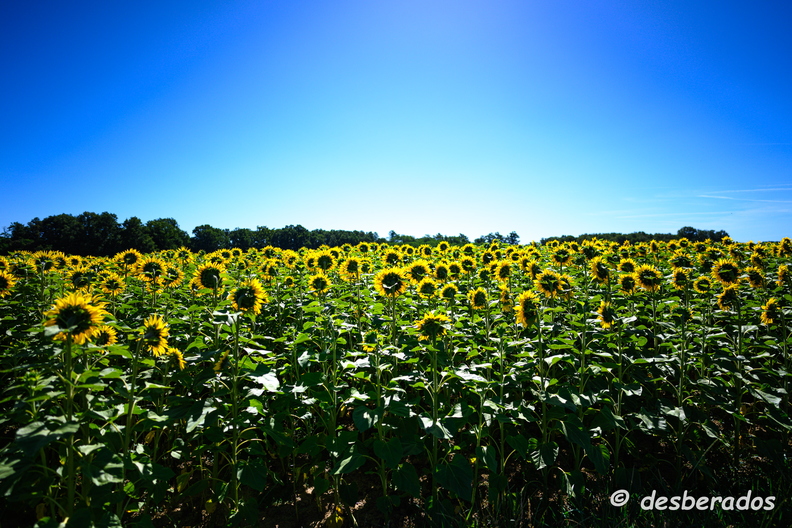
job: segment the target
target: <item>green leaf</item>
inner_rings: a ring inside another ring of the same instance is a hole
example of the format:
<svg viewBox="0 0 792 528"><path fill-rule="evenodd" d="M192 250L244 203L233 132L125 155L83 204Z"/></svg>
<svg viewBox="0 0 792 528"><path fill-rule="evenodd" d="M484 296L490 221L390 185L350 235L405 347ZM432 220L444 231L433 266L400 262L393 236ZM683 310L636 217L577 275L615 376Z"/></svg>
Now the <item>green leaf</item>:
<svg viewBox="0 0 792 528"><path fill-rule="evenodd" d="M313 494L318 497L324 494L331 486L331 482L327 479L320 477L316 477L314 480L314 487Z"/></svg>
<svg viewBox="0 0 792 528"><path fill-rule="evenodd" d="M416 498L419 498L421 494L420 481L414 465L407 463L403 463L392 473L392 481L395 488Z"/></svg>
<svg viewBox="0 0 792 528"><path fill-rule="evenodd" d="M353 453L352 455L345 459L340 462L333 472L334 475L345 474L350 473L354 471L360 467L365 463L365 457L357 453Z"/></svg>
<svg viewBox="0 0 792 528"><path fill-rule="evenodd" d="M473 469L467 459L457 452L450 464L441 463L438 467L435 468L435 473L438 483L444 488L455 494L459 498L470 501L472 497Z"/></svg>
<svg viewBox="0 0 792 528"><path fill-rule="evenodd" d="M608 472L610 463L610 452L605 444L596 445L590 444L585 449L587 455L594 465L597 472L605 476Z"/></svg>
<svg viewBox="0 0 792 528"><path fill-rule="evenodd" d="M551 441L543 444L539 444L538 449L537 449L531 453L531 458L537 469L542 469L550 466L555 463L559 449L558 445L555 442Z"/></svg>
<svg viewBox="0 0 792 528"><path fill-rule="evenodd" d="M363 406L358 406L353 412L353 420L359 431L365 431L373 427L382 416L383 411L381 408L373 409Z"/></svg>
<svg viewBox="0 0 792 528"><path fill-rule="evenodd" d="M265 466L259 458L247 461L241 461L240 466L237 471L237 477L242 484L250 487L259 492L261 492L265 489L267 472Z"/></svg>
<svg viewBox="0 0 792 528"><path fill-rule="evenodd" d="M506 439L507 443L526 461L529 457L529 450L531 447L528 440L524 436L521 435L517 436L507 436Z"/></svg>
<svg viewBox="0 0 792 528"><path fill-rule="evenodd" d="M373 442L373 449L376 455L383 460L388 468L395 469L402 457L403 447L399 437L393 437L387 442L377 439Z"/></svg>
<svg viewBox="0 0 792 528"><path fill-rule="evenodd" d="M498 473L498 465L496 457L495 448L491 446L481 446L476 448L476 455L483 467L494 473Z"/></svg>
<svg viewBox="0 0 792 528"><path fill-rule="evenodd" d="M185 432L190 433L199 427L203 426L207 415L215 409L213 403L209 400L205 400L201 401L199 400L192 405L188 413L187 422Z"/></svg>
<svg viewBox="0 0 792 528"><path fill-rule="evenodd" d="M571 414L567 414L561 422L561 426L565 436L570 443L575 444L585 449L590 446L591 436L588 430L584 426L577 415Z"/></svg>

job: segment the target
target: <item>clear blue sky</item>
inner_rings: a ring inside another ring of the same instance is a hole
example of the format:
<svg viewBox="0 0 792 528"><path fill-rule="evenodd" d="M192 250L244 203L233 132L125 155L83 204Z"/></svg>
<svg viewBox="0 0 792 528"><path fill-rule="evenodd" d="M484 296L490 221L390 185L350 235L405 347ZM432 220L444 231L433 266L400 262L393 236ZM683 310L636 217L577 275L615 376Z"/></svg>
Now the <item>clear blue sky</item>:
<svg viewBox="0 0 792 528"><path fill-rule="evenodd" d="M123 219L174 217L186 232L203 223L224 228L301 224L309 229L358 229L386 233L469 235L517 231L524 242L554 235L619 231L676 232L681 226L726 230L737 240L776 240L792 234L792 4L788 2L698 1L465 0L257 1L102 1L68 2L17 1L0 4L0 227L54 214L109 211Z"/></svg>

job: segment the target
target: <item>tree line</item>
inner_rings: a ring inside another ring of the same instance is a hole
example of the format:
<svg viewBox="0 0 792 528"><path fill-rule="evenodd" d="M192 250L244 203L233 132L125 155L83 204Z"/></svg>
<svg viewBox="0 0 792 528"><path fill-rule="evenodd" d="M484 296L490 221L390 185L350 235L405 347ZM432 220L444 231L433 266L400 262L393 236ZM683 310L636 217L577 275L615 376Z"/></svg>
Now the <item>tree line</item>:
<svg viewBox="0 0 792 528"><path fill-rule="evenodd" d="M627 234L619 233L609 233L587 234L576 236L567 235L554 237L543 238L540 242L544 245L551 241L566 242L581 242L595 238L601 240L614 241L621 244L627 241L632 244L636 244L653 240L662 241L667 241L681 238L685 238L693 242L710 240L719 242L724 238L729 236L727 232L723 230L716 231L712 230L701 230L689 226L685 226L678 230L676 234L666 233L662 233L648 234L642 231L635 232Z"/></svg>
<svg viewBox="0 0 792 528"><path fill-rule="evenodd" d="M317 248L322 245L335 246L365 242L385 242L418 246L424 244L435 246L443 240L451 244L464 244L470 242L466 236L425 235L419 238L390 231L388 238L382 238L375 232L315 229L309 230L300 225L288 225L282 228L270 228L259 225L255 230L246 228L222 229L206 224L195 227L191 235L180 228L176 220L172 218L161 218L144 222L136 216L119 222L116 214L85 212L79 215L63 214L49 216L43 219L35 218L26 224L15 222L8 226L0 236L0 254L4 255L16 251L54 250L76 255L111 256L128 249L136 249L142 252L149 252L187 247L195 251L211 252L219 249L235 247L245 249L269 246L295 250L302 247Z"/></svg>

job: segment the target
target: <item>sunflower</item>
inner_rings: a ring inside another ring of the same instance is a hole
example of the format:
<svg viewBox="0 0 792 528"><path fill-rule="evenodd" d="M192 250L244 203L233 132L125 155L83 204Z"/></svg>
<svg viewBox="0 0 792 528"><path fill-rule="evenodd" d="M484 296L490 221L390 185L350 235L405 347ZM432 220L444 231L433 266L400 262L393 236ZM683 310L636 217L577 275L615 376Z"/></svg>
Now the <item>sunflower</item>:
<svg viewBox="0 0 792 528"><path fill-rule="evenodd" d="M120 276L112 272L107 272L100 278L99 285L102 291L107 294L115 296L123 292L126 287L126 284Z"/></svg>
<svg viewBox="0 0 792 528"><path fill-rule="evenodd" d="M485 250L481 255L481 261L484 266L488 265L496 259L496 256L494 252L490 250Z"/></svg>
<svg viewBox="0 0 792 528"><path fill-rule="evenodd" d="M117 343L117 333L115 329L107 325L99 325L95 330L92 341L96 346L105 347L113 345Z"/></svg>
<svg viewBox="0 0 792 528"><path fill-rule="evenodd" d="M671 309L671 317L674 322L678 325L684 325L693 320L693 315L690 309L682 306L676 306Z"/></svg>
<svg viewBox="0 0 792 528"><path fill-rule="evenodd" d="M468 256L464 256L459 261L463 271L466 273L472 273L476 268L476 261L472 257Z"/></svg>
<svg viewBox="0 0 792 528"><path fill-rule="evenodd" d="M764 325L771 325L781 320L782 314L781 308L778 303L777 299L773 298L770 298L765 305L762 306L761 323Z"/></svg>
<svg viewBox="0 0 792 528"><path fill-rule="evenodd" d="M229 298L232 302L232 307L236 310L243 312L252 311L256 316L260 313L262 304L267 302L267 295L258 279L253 278L241 282L240 286L229 294Z"/></svg>
<svg viewBox="0 0 792 528"><path fill-rule="evenodd" d="M555 263L560 266L565 266L571 263L573 256L573 252L565 247L561 247L551 254L551 260Z"/></svg>
<svg viewBox="0 0 792 528"><path fill-rule="evenodd" d="M520 294L516 300L516 307L515 309L517 322L525 327L528 327L534 324L538 321L539 307L539 298L537 294L528 290Z"/></svg>
<svg viewBox="0 0 792 528"><path fill-rule="evenodd" d="M765 285L765 278L763 273L761 269L755 266L751 266L744 269L747 276L749 284L754 288L763 288Z"/></svg>
<svg viewBox="0 0 792 528"><path fill-rule="evenodd" d="M364 242L360 242L357 244L357 248L360 253L367 253L370 251L370 247L368 243Z"/></svg>
<svg viewBox="0 0 792 528"><path fill-rule="evenodd" d="M494 277L500 282L504 282L508 281L511 274L511 262L506 260L502 260L494 264L494 268L492 272Z"/></svg>
<svg viewBox="0 0 792 528"><path fill-rule="evenodd" d="M592 278L598 282L605 283L609 282L610 278L610 270L601 257L595 256L589 261L589 265L592 276Z"/></svg>
<svg viewBox="0 0 792 528"><path fill-rule="evenodd" d="M316 295L322 294L326 292L329 288L331 284L330 280L325 274L320 272L313 275L308 279L308 283L310 287Z"/></svg>
<svg viewBox="0 0 792 528"><path fill-rule="evenodd" d="M611 303L602 300L598 309L596 310L599 315L600 324L603 329L606 329L612 327L616 320L616 312Z"/></svg>
<svg viewBox="0 0 792 528"><path fill-rule="evenodd" d="M169 355L173 359L180 370L184 370L186 363L183 356L182 352L176 348L172 347L168 347L167 351L167 355Z"/></svg>
<svg viewBox="0 0 792 528"><path fill-rule="evenodd" d="M83 344L94 336L101 324L104 317L108 315L104 308L104 303L98 302L90 295L74 292L61 299L56 300L54 307L43 315L50 318L45 324L46 328L56 326L60 331L53 337L58 340L64 340L70 335L75 344Z"/></svg>
<svg viewBox="0 0 792 528"><path fill-rule="evenodd" d="M266 259L260 264L259 268L263 277L267 280L274 279L278 274L278 262L273 259Z"/></svg>
<svg viewBox="0 0 792 528"><path fill-rule="evenodd" d="M362 272L362 259L355 257L350 257L343 261L340 266L340 271L342 279L348 282L358 280Z"/></svg>
<svg viewBox="0 0 792 528"><path fill-rule="evenodd" d="M784 287L790 285L790 274L788 265L784 264L779 266L777 274L777 283L780 287Z"/></svg>
<svg viewBox="0 0 792 528"><path fill-rule="evenodd" d="M48 271L53 270L56 266L54 258L53 252L47 251L36 251L32 256L33 261L36 268L40 273L44 273Z"/></svg>
<svg viewBox="0 0 792 528"><path fill-rule="evenodd" d="M701 276L694 281L693 286L694 290L702 294L706 294L710 292L712 288L712 282L710 278L706 276Z"/></svg>
<svg viewBox="0 0 792 528"><path fill-rule="evenodd" d="M93 271L86 267L79 267L68 272L67 278L75 290L88 290L96 275Z"/></svg>
<svg viewBox="0 0 792 528"><path fill-rule="evenodd" d="M418 284L416 288L417 292L421 297L425 298L429 298L435 295L437 288L437 284L432 278L428 277L424 277Z"/></svg>
<svg viewBox="0 0 792 528"><path fill-rule="evenodd" d="M402 256L400 252L394 249L389 249L383 254L382 259L383 264L390 267L393 267L397 265L401 262Z"/></svg>
<svg viewBox="0 0 792 528"><path fill-rule="evenodd" d="M441 241L437 246L437 250L442 253L444 253L448 250L450 246L448 242L446 241Z"/></svg>
<svg viewBox="0 0 792 528"><path fill-rule="evenodd" d="M325 274L336 266L338 255L333 254L330 250L322 250L314 253L316 260L315 266L319 269Z"/></svg>
<svg viewBox="0 0 792 528"><path fill-rule="evenodd" d="M448 280L450 272L448 264L443 263L438 263L435 267L434 275L436 279L442 282Z"/></svg>
<svg viewBox="0 0 792 528"><path fill-rule="evenodd" d="M480 287L474 290L473 290L468 293L468 297L470 304L473 309L481 309L487 307L487 291L483 288Z"/></svg>
<svg viewBox="0 0 792 528"><path fill-rule="evenodd" d="M645 290L655 292L659 290L662 283L662 274L654 266L645 264L637 267L634 274L637 284Z"/></svg>
<svg viewBox="0 0 792 528"><path fill-rule="evenodd" d="M114 260L118 262L124 269L135 268L138 262L143 259L142 254L138 251L134 249L130 249L119 253L115 255Z"/></svg>
<svg viewBox="0 0 792 528"><path fill-rule="evenodd" d="M633 274L626 274L619 277L619 284L621 292L626 295L631 295L636 291L637 285L635 277Z"/></svg>
<svg viewBox="0 0 792 528"><path fill-rule="evenodd" d="M677 267L672 273L672 284L676 290L685 290L689 288L690 284L690 274L687 268Z"/></svg>
<svg viewBox="0 0 792 528"><path fill-rule="evenodd" d="M430 274L430 264L425 260L419 259L404 268L405 273L413 283L417 284L421 282L423 278Z"/></svg>
<svg viewBox="0 0 792 528"><path fill-rule="evenodd" d="M542 292L547 297L555 297L562 292L562 288L561 275L553 270L546 270L538 274L534 282L538 290Z"/></svg>
<svg viewBox="0 0 792 528"><path fill-rule="evenodd" d="M378 344L379 338L379 333L375 330L368 330L363 339L361 344L364 351L369 352L373 352L376 348Z"/></svg>
<svg viewBox="0 0 792 528"><path fill-rule="evenodd" d="M683 268L689 268L693 267L693 262L691 258L685 253L681 250L677 250L672 256L669 260L669 262L674 269Z"/></svg>
<svg viewBox="0 0 792 528"><path fill-rule="evenodd" d="M531 278L531 280L535 280L539 274L543 271L539 262L535 259L532 258L522 266L523 271L528 274Z"/></svg>
<svg viewBox="0 0 792 528"><path fill-rule="evenodd" d="M162 282L162 278L166 271L166 263L157 257L146 257L140 260L136 268L137 272L142 280L149 283L156 283L158 284Z"/></svg>
<svg viewBox="0 0 792 528"><path fill-rule="evenodd" d="M285 276L282 282L283 286L288 288L293 286L295 282L293 277L290 275L286 275L288 276Z"/></svg>
<svg viewBox="0 0 792 528"><path fill-rule="evenodd" d="M505 284L499 284L499 299L501 307L501 312L506 313L512 311L514 307L514 303L512 295L507 285Z"/></svg>
<svg viewBox="0 0 792 528"><path fill-rule="evenodd" d="M736 284L740 282L740 270L736 263L733 260L721 258L716 261L712 267L712 274L713 278L725 286Z"/></svg>
<svg viewBox="0 0 792 528"><path fill-rule="evenodd" d="M388 297L397 297L406 291L408 284L403 269L392 267L380 271L374 278L374 286L380 295Z"/></svg>
<svg viewBox="0 0 792 528"><path fill-rule="evenodd" d="M437 314L429 312L421 319L415 322L416 326L420 335L419 340L433 340L438 337L446 334L446 325L451 322L448 317L442 314Z"/></svg>
<svg viewBox="0 0 792 528"><path fill-rule="evenodd" d="M160 315L152 315L144 321L143 326L140 332L140 340L147 351L151 352L156 356L160 356L167 353L167 340L169 333L169 328Z"/></svg>
<svg viewBox="0 0 792 528"><path fill-rule="evenodd" d="M13 275L9 273L4 270L0 270L0 298L10 295L11 291L15 284L16 280Z"/></svg>
<svg viewBox="0 0 792 528"><path fill-rule="evenodd" d="M161 280L164 286L168 288L177 288L182 282L184 278L184 274L182 270L177 267L172 265L166 264L166 268Z"/></svg>
<svg viewBox="0 0 792 528"><path fill-rule="evenodd" d="M463 269L461 263L457 261L453 261L448 264L448 268L449 274L453 277L458 277L462 273Z"/></svg>
<svg viewBox="0 0 792 528"><path fill-rule="evenodd" d="M208 262L198 267L194 273L194 277L199 288L216 290L222 287L223 281L222 275L226 270L223 264Z"/></svg>
<svg viewBox="0 0 792 528"><path fill-rule="evenodd" d="M749 261L750 260L751 265L758 268L763 269L765 268L765 264L763 256L755 252L751 254Z"/></svg>
<svg viewBox="0 0 792 528"><path fill-rule="evenodd" d="M492 274L489 268L485 267L481 267L483 268L479 269L477 275L480 280L484 282L488 282L491 277Z"/></svg>
<svg viewBox="0 0 792 528"><path fill-rule="evenodd" d="M777 256L782 257L792 255L792 240L788 237L784 237L779 243L776 248Z"/></svg>
<svg viewBox="0 0 792 528"><path fill-rule="evenodd" d="M720 309L724 311L728 311L736 305L739 299L738 290L738 284L732 284L725 287L722 293L717 296L717 302Z"/></svg>
<svg viewBox="0 0 792 528"><path fill-rule="evenodd" d="M440 297L449 302L454 301L455 297L458 292L458 289L456 285L452 283L448 283L442 287L440 293Z"/></svg>

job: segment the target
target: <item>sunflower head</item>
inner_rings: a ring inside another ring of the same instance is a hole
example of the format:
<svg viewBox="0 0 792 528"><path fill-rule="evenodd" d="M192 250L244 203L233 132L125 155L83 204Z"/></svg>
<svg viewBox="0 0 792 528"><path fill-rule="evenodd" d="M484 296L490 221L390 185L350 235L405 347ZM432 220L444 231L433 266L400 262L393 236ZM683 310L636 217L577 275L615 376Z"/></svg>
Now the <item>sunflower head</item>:
<svg viewBox="0 0 792 528"><path fill-rule="evenodd" d="M123 267L126 268L134 268L143 257L141 253L134 249L130 249L119 253L113 258Z"/></svg>
<svg viewBox="0 0 792 528"><path fill-rule="evenodd" d="M601 257L595 256L589 261L589 265L593 280L603 283L609 282L610 278L610 268L606 264Z"/></svg>
<svg viewBox="0 0 792 528"><path fill-rule="evenodd" d="M380 295L387 297L397 297L407 290L408 282L402 269L393 267L381 270L374 278L374 284L375 288Z"/></svg>
<svg viewBox="0 0 792 528"><path fill-rule="evenodd" d="M104 324L98 326L95 331L92 340L94 344L100 347L105 347L113 345L117 343L117 333L114 328Z"/></svg>
<svg viewBox="0 0 792 528"><path fill-rule="evenodd" d="M680 267L675 269L672 273L672 284L676 290L685 290L689 288L690 284L690 278L688 269Z"/></svg>
<svg viewBox="0 0 792 528"><path fill-rule="evenodd" d="M108 272L102 276L99 282L100 287L103 292L109 295L117 295L124 291L126 284L120 276L112 272Z"/></svg>
<svg viewBox="0 0 792 528"><path fill-rule="evenodd" d="M421 297L426 298L430 298L436 294L437 288L437 284L432 278L428 277L424 277L418 284L416 288L417 292Z"/></svg>
<svg viewBox="0 0 792 528"><path fill-rule="evenodd" d="M208 262L198 267L195 273L194 277L199 288L216 290L221 288L223 283L223 278L222 276L225 271L225 267L224 264Z"/></svg>
<svg viewBox="0 0 792 528"><path fill-rule="evenodd" d="M736 284L740 282L740 270L736 263L732 260L723 258L717 260L712 267L712 274L713 278L725 286Z"/></svg>
<svg viewBox="0 0 792 528"><path fill-rule="evenodd" d="M326 273L332 269L335 268L338 256L333 254L330 250L322 250L324 251L319 251L314 254L316 260L315 263L315 267L322 271L322 273Z"/></svg>
<svg viewBox="0 0 792 528"><path fill-rule="evenodd" d="M169 333L169 329L167 325L160 315L152 315L144 321L143 326L140 332L140 340L145 349L157 356L164 355L167 351L167 340Z"/></svg>
<svg viewBox="0 0 792 528"><path fill-rule="evenodd" d="M89 340L93 337L100 326L104 317L108 315L104 308L104 304L93 299L91 295L74 292L63 298L56 300L54 307L44 315L49 318L44 326L51 327L57 327L60 331L55 334L54 338L58 340L65 340L69 335L75 344L82 344Z"/></svg>
<svg viewBox="0 0 792 528"><path fill-rule="evenodd" d="M323 273L317 273L309 278L308 281L309 286L317 296L324 293L330 288L331 283L328 277Z"/></svg>
<svg viewBox="0 0 792 528"><path fill-rule="evenodd" d="M497 263L493 271L493 275L498 281L503 282L508 281L511 275L511 262L506 260L502 260Z"/></svg>
<svg viewBox="0 0 792 528"><path fill-rule="evenodd" d="M678 325L683 325L688 323L693 320L693 315L690 309L682 306L676 306L671 309L671 319Z"/></svg>
<svg viewBox="0 0 792 528"><path fill-rule="evenodd" d="M350 257L343 261L340 266L341 275L344 280L349 281L358 280L362 272L362 259L355 257Z"/></svg>
<svg viewBox="0 0 792 528"><path fill-rule="evenodd" d="M413 283L417 284L421 282L426 276L430 274L430 265L426 260L420 259L405 267L405 272Z"/></svg>
<svg viewBox="0 0 792 528"><path fill-rule="evenodd" d="M655 292L659 290L662 283L663 275L654 266L646 264L637 267L634 273L635 278L638 285L645 290Z"/></svg>
<svg viewBox="0 0 792 528"><path fill-rule="evenodd" d="M504 314L512 311L514 307L514 302L513 297L507 285L503 283L499 285L499 299L501 307L501 310Z"/></svg>
<svg viewBox="0 0 792 528"><path fill-rule="evenodd" d="M147 282L160 282L162 277L165 273L166 269L166 263L157 257L145 257L139 261L136 268L138 274L141 279Z"/></svg>
<svg viewBox="0 0 792 528"><path fill-rule="evenodd" d="M562 283L560 274L552 270L546 270L538 274L534 282L537 289L543 293L547 297L557 297L562 291Z"/></svg>
<svg viewBox="0 0 792 528"><path fill-rule="evenodd" d="M446 326L450 323L450 319L446 316L442 314L437 314L429 312L421 319L415 322L416 326L420 335L419 340L433 340L440 336L445 335L447 330Z"/></svg>
<svg viewBox="0 0 792 528"><path fill-rule="evenodd" d="M711 291L713 286L712 282L710 278L706 276L701 276L694 281L693 286L694 290L702 294L706 294Z"/></svg>
<svg viewBox="0 0 792 528"><path fill-rule="evenodd" d="M448 280L450 273L448 265L444 263L440 263L435 266L435 270L434 275L436 279L442 282Z"/></svg>
<svg viewBox="0 0 792 528"><path fill-rule="evenodd" d="M394 249L390 249L384 252L382 257L383 263L387 266L391 267L396 266L401 262L402 256L400 252Z"/></svg>
<svg viewBox="0 0 792 528"><path fill-rule="evenodd" d="M781 264L778 269L777 276L777 283L780 287L784 287L789 286L792 276L790 273L788 265L784 264Z"/></svg>
<svg viewBox="0 0 792 528"><path fill-rule="evenodd" d="M632 273L628 274L622 275L619 278L619 284L621 292L626 295L630 295L634 293L637 289L637 285L635 277Z"/></svg>
<svg viewBox="0 0 792 528"><path fill-rule="evenodd" d="M744 269L745 274L746 273L748 280L749 284L754 288L763 288L765 285L765 278L763 273L761 269L755 266L751 266Z"/></svg>
<svg viewBox="0 0 792 528"><path fill-rule="evenodd" d="M459 262L462 267L462 269L465 273L469 273L473 272L476 268L476 262L471 256L467 256L462 257Z"/></svg>
<svg viewBox="0 0 792 528"><path fill-rule="evenodd" d="M487 304L487 291L483 288L480 287L474 290L473 290L468 293L468 297L471 307L476 310L486 308Z"/></svg>
<svg viewBox="0 0 792 528"><path fill-rule="evenodd" d="M262 304L267 301L267 295L258 279L252 278L242 282L239 287L229 294L229 298L232 302L232 307L236 310L243 312L251 312L256 315L260 313Z"/></svg>
<svg viewBox="0 0 792 528"><path fill-rule="evenodd" d="M765 305L762 306L761 323L764 325L772 325L781 320L782 315L781 308L776 298L770 298Z"/></svg>
<svg viewBox="0 0 792 528"><path fill-rule="evenodd" d="M602 300L598 309L597 308L598 317L601 327L605 329L611 328L616 321L616 311L611 303Z"/></svg>
<svg viewBox="0 0 792 528"><path fill-rule="evenodd" d="M17 282L14 276L4 270L0 270L0 298L10 295L12 289Z"/></svg>
<svg viewBox="0 0 792 528"><path fill-rule="evenodd" d="M457 277L461 274L463 270L460 262L457 261L453 261L448 264L448 270L449 274L453 277Z"/></svg>
<svg viewBox="0 0 792 528"><path fill-rule="evenodd" d="M519 295L516 300L516 305L515 309L517 322L526 328L535 324L538 322L539 308L539 298L537 294L532 291L528 290Z"/></svg>
<svg viewBox="0 0 792 528"><path fill-rule="evenodd" d="M717 302L720 309L724 311L728 311L735 307L739 301L738 284L732 284L725 287L722 293L717 296Z"/></svg>
<svg viewBox="0 0 792 528"><path fill-rule="evenodd" d="M458 289L456 285L452 283L448 283L442 287L440 293L440 297L444 299L445 301L450 302L454 300L457 293L458 293Z"/></svg>
<svg viewBox="0 0 792 528"><path fill-rule="evenodd" d="M693 261L685 252L681 250L676 250L672 256L669 261L673 269L684 268L689 268L693 267Z"/></svg>

